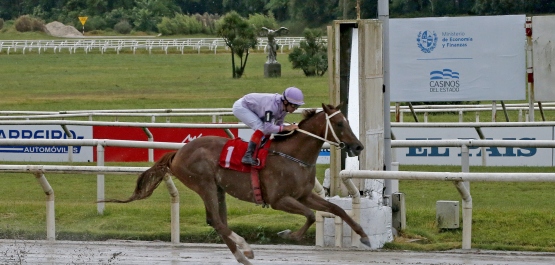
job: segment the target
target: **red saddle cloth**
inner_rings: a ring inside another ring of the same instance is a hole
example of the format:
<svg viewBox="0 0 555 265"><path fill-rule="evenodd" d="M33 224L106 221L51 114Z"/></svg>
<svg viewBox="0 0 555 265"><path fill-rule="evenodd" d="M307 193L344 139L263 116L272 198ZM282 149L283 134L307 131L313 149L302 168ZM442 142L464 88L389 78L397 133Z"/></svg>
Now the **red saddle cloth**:
<svg viewBox="0 0 555 265"><path fill-rule="evenodd" d="M256 166L246 165L240 162L245 153L249 144L240 138L235 138L227 141L222 150L220 155L219 164L221 167L242 172L251 172L251 169L262 169L265 165L268 152L267 148L271 145L271 140L269 140L262 146L266 148L260 148L253 153L253 158L260 160L260 164Z"/></svg>

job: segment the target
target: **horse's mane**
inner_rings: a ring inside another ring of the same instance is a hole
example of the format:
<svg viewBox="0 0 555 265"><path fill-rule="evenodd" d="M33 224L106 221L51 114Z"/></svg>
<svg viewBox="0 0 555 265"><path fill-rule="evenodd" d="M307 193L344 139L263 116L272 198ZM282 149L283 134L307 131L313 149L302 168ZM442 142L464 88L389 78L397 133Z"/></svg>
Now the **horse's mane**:
<svg viewBox="0 0 555 265"><path fill-rule="evenodd" d="M306 121L314 117L318 113L317 110L318 109L304 109L302 113L303 118L304 119L299 122L299 127ZM283 135L281 134L274 134L273 142L279 141L282 141L290 137L287 137L294 134L299 132L294 132L292 133L288 133ZM328 104L327 107L331 109L335 109L334 108L333 106Z"/></svg>

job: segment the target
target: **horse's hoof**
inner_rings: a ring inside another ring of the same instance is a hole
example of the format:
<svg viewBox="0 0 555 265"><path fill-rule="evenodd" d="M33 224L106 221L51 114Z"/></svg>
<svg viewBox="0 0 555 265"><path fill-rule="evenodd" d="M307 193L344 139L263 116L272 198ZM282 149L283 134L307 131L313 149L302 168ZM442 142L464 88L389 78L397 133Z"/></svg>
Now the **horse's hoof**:
<svg viewBox="0 0 555 265"><path fill-rule="evenodd" d="M252 250L248 250L250 251L243 251L243 253L248 259L252 259L254 258L254 254Z"/></svg>
<svg viewBox="0 0 555 265"><path fill-rule="evenodd" d="M281 238L288 239L291 232L292 231L288 229L277 233Z"/></svg>
<svg viewBox="0 0 555 265"><path fill-rule="evenodd" d="M364 237L366 238L362 238L360 239L361 243L362 243L367 246L370 247L371 247L370 241L368 237Z"/></svg>

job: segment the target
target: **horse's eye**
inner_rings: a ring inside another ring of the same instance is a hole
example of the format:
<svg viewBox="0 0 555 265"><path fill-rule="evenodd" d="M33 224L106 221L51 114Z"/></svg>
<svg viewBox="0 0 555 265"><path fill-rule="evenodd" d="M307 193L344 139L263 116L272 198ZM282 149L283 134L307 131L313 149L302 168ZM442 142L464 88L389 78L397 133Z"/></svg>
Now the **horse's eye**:
<svg viewBox="0 0 555 265"><path fill-rule="evenodd" d="M343 121L339 122L337 124L338 127L343 127L344 125Z"/></svg>

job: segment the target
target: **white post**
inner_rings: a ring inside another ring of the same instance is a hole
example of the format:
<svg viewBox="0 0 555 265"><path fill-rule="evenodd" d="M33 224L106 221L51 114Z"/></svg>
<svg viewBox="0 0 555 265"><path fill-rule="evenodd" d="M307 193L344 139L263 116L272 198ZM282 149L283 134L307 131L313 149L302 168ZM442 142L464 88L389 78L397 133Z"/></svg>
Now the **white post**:
<svg viewBox="0 0 555 265"><path fill-rule="evenodd" d="M315 219L316 217L315 226L316 233L315 236L315 246L323 247L324 245L324 221L323 212L319 211L316 211L315 215L316 213Z"/></svg>
<svg viewBox="0 0 555 265"><path fill-rule="evenodd" d="M67 146L68 150L68 162L73 162L73 147L71 146ZM73 137L70 130L68 129L66 125L61 125L67 137L67 139L72 139Z"/></svg>
<svg viewBox="0 0 555 265"><path fill-rule="evenodd" d="M454 183L458 190L463 200L462 204L463 210L462 214L463 216L463 236L462 249L471 249L471 240L472 218L472 199L470 195L470 181L456 181ZM461 171L466 173L470 172L469 167L469 148L465 145L461 145L461 164L462 166ZM486 156L483 152L481 156ZM485 151L483 147L481 151Z"/></svg>
<svg viewBox="0 0 555 265"><path fill-rule="evenodd" d="M105 191L104 186L104 174L97 174L97 200L99 201L104 200ZM97 146L97 166L104 166L104 147L100 142ZM101 202L97 203L97 210L98 214L102 215L105 207L105 203L104 202Z"/></svg>
<svg viewBox="0 0 555 265"><path fill-rule="evenodd" d="M335 231L335 247L343 248L343 223L341 217L337 216L334 217Z"/></svg>
<svg viewBox="0 0 555 265"><path fill-rule="evenodd" d="M46 195L46 208L47 240L55 241L55 215L54 192L52 188L46 179L42 172L35 172L35 176L43 189Z"/></svg>
<svg viewBox="0 0 555 265"><path fill-rule="evenodd" d="M171 197L171 242L176 244L180 242L180 236L179 205L179 194L177 189L174 184L170 175L166 174L164 178L168 191Z"/></svg>
<svg viewBox="0 0 555 265"><path fill-rule="evenodd" d="M463 200L462 202L463 206L463 228L462 245L462 249L471 249L471 244L472 222L472 198L469 191L467 187L468 181L464 182L460 181L454 181L454 183Z"/></svg>

